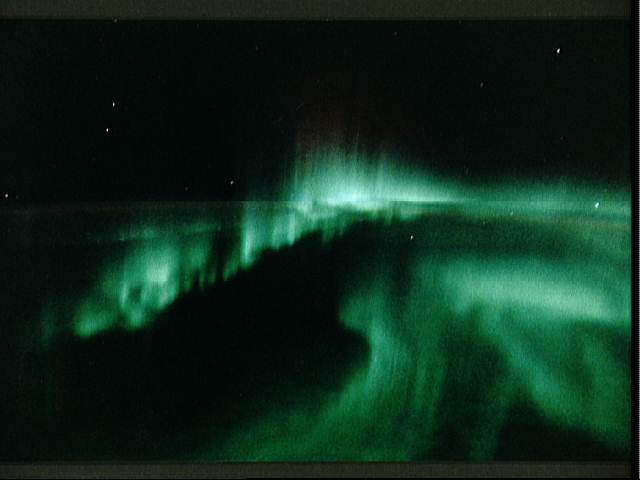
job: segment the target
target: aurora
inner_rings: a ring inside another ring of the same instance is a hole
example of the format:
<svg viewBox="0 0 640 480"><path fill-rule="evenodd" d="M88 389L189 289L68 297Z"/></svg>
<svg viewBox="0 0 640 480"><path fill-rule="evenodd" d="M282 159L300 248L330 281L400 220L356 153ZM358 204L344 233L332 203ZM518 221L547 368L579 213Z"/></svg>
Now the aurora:
<svg viewBox="0 0 640 480"><path fill-rule="evenodd" d="M140 328L151 322L156 314L195 286L202 288L233 277L239 270L251 268L263 251L290 246L307 234L320 232L326 242L344 233L352 223L364 220L405 221L429 214L429 208L440 211L453 208L473 215L479 205L491 205L491 213L527 216L578 213L583 216L629 218L629 205L621 193L566 185L533 185L528 188L503 185L484 191L475 186L435 179L424 171L393 168L400 163L385 155L370 159L352 152L321 151L311 160L307 158L296 166L288 184L282 186L282 203L275 203L265 212L264 203L246 202L240 206L239 221L229 221L205 215L193 225L180 227L180 233L147 226L118 236L117 240L126 244L123 256L99 274L101 278L80 301L74 315L74 332L83 337L115 327ZM231 232L231 243L224 255L215 248L221 227ZM601 199L602 207L595 210L592 199ZM569 301L567 295L561 296L558 302Z"/></svg>
<svg viewBox="0 0 640 480"><path fill-rule="evenodd" d="M629 384L626 357L611 339L627 342L630 323L629 207L623 193L569 184L496 185L487 188L434 178L424 171L393 168L398 162L385 155L374 160L335 152L320 152L313 163L307 158L281 189L282 202L242 202L225 215L203 208L177 228L147 221L136 227L135 221L116 234L97 239L117 252L95 270L94 281L64 307L52 308L50 301L43 312L43 338L47 346L69 326L78 339L96 338L107 332L144 331L177 300L193 291L207 292L256 267L266 252L285 252L311 236L319 236L324 249L348 260L341 268L339 324L365 341L369 350L366 362L348 372L343 387L320 400L302 396L293 407L274 408L221 439L215 436L181 459L251 461L292 460L386 460L447 459L449 454L476 460L494 460L505 449L500 433L509 426L510 411L524 400L548 421L599 439L614 451L628 449ZM468 405L464 441L449 453L439 448L438 439L457 422L456 412L446 405L466 403L455 391L477 396L478 404ZM351 253L339 253L359 237L363 245ZM477 361L485 378L475 378L468 370ZM391 250L385 252L376 245L389 243ZM368 233L361 238L358 230L368 225ZM482 366L494 355L493 368ZM71 313L72 323L63 321Z"/></svg>
<svg viewBox="0 0 640 480"><path fill-rule="evenodd" d="M536 21L467 20L223 21L212 19L146 21L3 19L6 32L3 117L0 236L5 283L0 292L2 384L0 459L14 469L20 462L402 462L511 462L581 462L624 470L631 455L632 385L632 195L629 186L629 22L623 19Z"/></svg>

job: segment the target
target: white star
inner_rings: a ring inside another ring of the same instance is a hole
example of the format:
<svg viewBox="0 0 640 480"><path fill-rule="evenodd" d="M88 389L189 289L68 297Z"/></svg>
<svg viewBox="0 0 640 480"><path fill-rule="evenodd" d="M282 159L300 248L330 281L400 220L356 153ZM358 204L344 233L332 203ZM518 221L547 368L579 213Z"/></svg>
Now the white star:
<svg viewBox="0 0 640 480"><path fill-rule="evenodd" d="M559 55L561 53L561 49L559 46L556 50L556 54Z"/></svg>
<svg viewBox="0 0 640 480"><path fill-rule="evenodd" d="M594 206L595 208L599 208L600 204L600 202L596 202Z"/></svg>

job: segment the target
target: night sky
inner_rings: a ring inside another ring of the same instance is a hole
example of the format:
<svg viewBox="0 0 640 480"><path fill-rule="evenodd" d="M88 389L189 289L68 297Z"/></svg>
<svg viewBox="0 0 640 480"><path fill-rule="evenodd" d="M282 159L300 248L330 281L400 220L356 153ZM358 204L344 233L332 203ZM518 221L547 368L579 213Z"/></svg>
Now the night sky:
<svg viewBox="0 0 640 480"><path fill-rule="evenodd" d="M405 22L137 21L114 19L98 21L0 21L0 200L8 204L135 200L216 200L275 199L275 186L297 156L328 143L375 154L384 151L407 163L425 167L448 178L474 182L533 179L573 179L618 187L629 185L629 23L625 21L425 21Z"/></svg>

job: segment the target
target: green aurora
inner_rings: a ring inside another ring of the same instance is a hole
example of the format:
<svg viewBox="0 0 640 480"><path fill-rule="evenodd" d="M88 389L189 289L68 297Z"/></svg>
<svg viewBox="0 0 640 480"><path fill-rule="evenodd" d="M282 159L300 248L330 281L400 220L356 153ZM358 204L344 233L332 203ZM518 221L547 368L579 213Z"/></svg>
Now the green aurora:
<svg viewBox="0 0 640 480"><path fill-rule="evenodd" d="M296 166L293 182L283 189L283 204L266 214L259 203L245 202L239 225L230 224L236 231L235 244L224 258L218 258L211 237L212 232L228 229L229 223L210 218L178 231L146 226L117 234L117 240L133 244L123 257L105 269L98 284L88 296L83 299L74 316L74 331L81 336L88 336L113 327L138 328L153 320L154 315L170 304L181 294L197 285L201 288L214 284L217 278L218 262L223 262L222 280L227 280L240 270L250 268L265 250L277 250L284 246L290 246L306 234L319 231L327 241L345 232L350 224L362 220L406 221L423 215L424 207L453 206L458 210L474 213L488 205L493 213L506 212L521 215L572 213L600 218L629 219L629 204L622 193L567 185L497 186L483 190L476 186L447 185L428 176L423 172L392 169L392 160L383 156L371 163L355 154L341 155L336 151L317 155L310 167ZM565 295L563 301L572 301Z"/></svg>
<svg viewBox="0 0 640 480"><path fill-rule="evenodd" d="M393 159L383 156L374 160L332 150L300 162L282 189L280 203L245 202L234 219L205 215L186 230L146 224L102 241L122 245L121 252L96 272L95 281L71 303L71 310L47 308L43 315L46 341L68 327L81 339L112 330L143 329L182 294L230 280L240 271L251 269L265 251L291 246L310 233L320 234L326 246L348 234L351 228L361 222L425 226L422 230L413 230L401 245L421 244L400 264L389 269L389 259L378 254L357 263L344 281L339 321L366 339L370 349L369 361L352 372L343 389L326 396L321 405L302 402L291 409L274 409L252 424L240 426L224 443L215 438L187 459L216 460L410 460L435 457L438 435L454 421L445 413L451 400L451 382L468 383L473 403L460 392L454 400L470 409L468 460L489 460L494 457L498 435L508 420L509 407L524 398L547 420L599 439L615 451L629 449L630 388L628 358L624 347L630 340L630 218L628 193L571 183L477 186L436 179L425 172L395 169ZM469 372L485 348L499 353L498 366L484 377ZM473 231L457 226L436 233L430 221L445 212L480 227ZM402 272L403 292L393 288L397 269Z"/></svg>

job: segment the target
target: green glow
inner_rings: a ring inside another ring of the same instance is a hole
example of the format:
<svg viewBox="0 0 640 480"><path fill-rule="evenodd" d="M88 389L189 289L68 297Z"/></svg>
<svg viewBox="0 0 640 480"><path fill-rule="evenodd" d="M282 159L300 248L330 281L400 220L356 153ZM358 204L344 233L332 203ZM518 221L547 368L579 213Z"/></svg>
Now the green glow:
<svg viewBox="0 0 640 480"><path fill-rule="evenodd" d="M284 196L287 200L311 204L321 204L335 206L350 206L355 209L364 210L383 208L391 202L449 202L461 199L457 187L438 180L423 170L405 168L402 163L382 153L376 158L369 158L354 151L346 152L340 149L326 149L298 159L291 182L284 189Z"/></svg>
<svg viewBox="0 0 640 480"><path fill-rule="evenodd" d="M599 323L607 322L614 323L619 322L629 310L630 305L627 298L625 302L613 302L609 297L609 285L618 279L601 268L595 268L590 265L562 265L561 271L557 262L551 263L527 258L511 258L502 262L459 258L452 262L443 280L453 297L450 302L457 314L465 314L473 307L480 305L494 306L499 304L503 309L511 308L523 311L538 311L535 317L542 318L547 317L554 322L563 321L574 322L576 318ZM592 285L584 285L584 277L595 279Z"/></svg>
<svg viewBox="0 0 640 480"><path fill-rule="evenodd" d="M602 266L592 261L586 264L558 259L552 262L527 258L513 258L508 260L469 259L452 261L444 277L447 291L457 302L449 301L458 316L469 317L473 308L483 321L480 331L500 349L518 380L545 415L566 426L587 429L596 436L620 447L628 442L629 426L629 392L627 359L623 356L617 358L609 352L606 341L598 336L600 330L593 330L592 325L625 335L630 329L630 292L628 288L629 268L624 264ZM571 378L571 370L579 370L580 378Z"/></svg>
<svg viewBox="0 0 640 480"><path fill-rule="evenodd" d="M359 221L415 222L418 247L408 250L403 265L394 257L376 256L352 270L344 283L340 322L366 339L370 349L369 361L351 373L342 390L320 399L302 397L295 407L274 409L252 424L242 425L227 439L216 438L189 459L216 460L321 460L372 461L438 458L438 435L457 424L449 404L465 404L466 457L473 460L492 460L501 430L509 421L509 409L524 398L552 423L584 432L616 449L628 449L630 383L626 356L612 350L611 338L628 339L630 320L630 291L629 195L585 185L550 184L476 186L436 180L425 172L395 169L393 160L382 156L374 161L355 155L326 150L311 159L301 159L281 191L282 202L271 204L246 202L232 220L208 211L179 229L145 225L120 231L113 240L121 247L97 274L96 283L75 298L72 330L82 339L114 328L137 329L149 325L157 314L186 292L227 280L256 263L263 252L293 245L308 233L320 232L327 245ZM56 331L60 311L47 311L47 339ZM489 350L500 358L495 371L482 367ZM449 229L428 223L438 217L456 219ZM495 237L496 245L478 249L485 235ZM552 247L535 244L542 237L552 239ZM408 249L408 245L392 244L389 250ZM393 289L401 276L404 290ZM472 370L478 365L483 373L476 376ZM222 250L220 232L226 235Z"/></svg>
<svg viewBox="0 0 640 480"><path fill-rule="evenodd" d="M189 237L185 238L167 234L158 236L152 241L137 242L127 248L121 261L105 269L101 276L101 281L83 300L76 311L74 319L74 331L78 336L87 337L117 326L127 329L135 329L143 327L153 320L156 314L168 306L182 293L189 291L196 285L203 286L215 280L215 271L210 261L211 254L210 240L208 236L197 238Z"/></svg>
<svg viewBox="0 0 640 480"><path fill-rule="evenodd" d="M354 152L343 152L337 149L326 149L307 157L299 158L287 183L282 188L281 196L285 201L281 206L266 211L257 203L246 202L231 250L224 258L216 258L213 234L222 228L233 230L236 226L215 218L199 218L180 225L177 234L152 224L120 231L111 239L136 245L129 248L121 259L104 271L99 282L80 303L74 316L75 333L84 337L118 326L130 329L143 327L180 295L196 285L202 289L216 281L216 262L222 262L222 280L226 281L242 269L250 268L265 250L273 250L292 245L304 235L320 231L326 243L345 232L351 223L362 220L410 220L425 215L424 206L452 205L460 211L477 212L479 208L484 212L524 215L549 214L570 210L589 215L609 216L616 214L628 218L629 206L620 193L561 183L552 185L534 184L528 186L500 185L487 188L438 180L424 171L399 167L400 163L384 154L372 159ZM567 308L566 297L551 284L540 295L547 295L547 302L558 302ZM490 289L494 286L485 283L485 288Z"/></svg>
<svg viewBox="0 0 640 480"><path fill-rule="evenodd" d="M438 428L456 428L469 439L469 459L486 460L493 458L500 430L508 420L508 410L518 398L529 398L552 423L584 431L614 448L628 448L630 383L627 356L610 352L604 332L626 335L629 328L628 264L622 263L611 269L596 262L579 263L580 245L566 252L568 259L545 260L534 257L476 257L421 253L404 277L408 286L401 295L390 288L399 273L389 272L386 258L373 258L371 266L358 272L341 309L342 323L366 337L371 349L370 362L354 373L341 392L327 396L321 409L309 407L271 413L261 421L238 431L224 447L212 446L196 458L240 460L302 460L353 461L416 460L438 446ZM486 378L474 375L473 368L485 361L482 352L485 347L498 351L503 366ZM464 406L466 424L460 425L444 414L451 403ZM443 396L450 382L461 384L464 392L453 398ZM463 349L457 338L466 334L475 339ZM452 235L465 235L464 231L451 231Z"/></svg>

